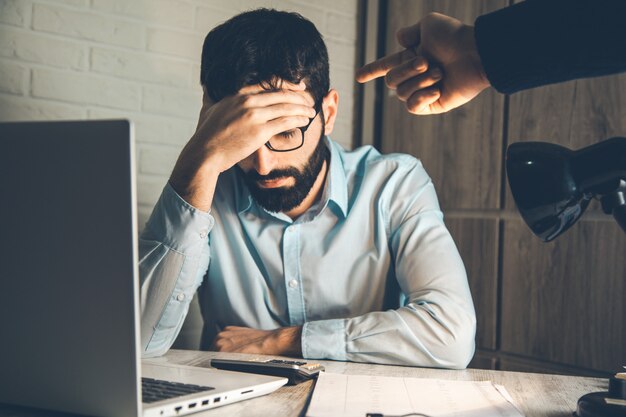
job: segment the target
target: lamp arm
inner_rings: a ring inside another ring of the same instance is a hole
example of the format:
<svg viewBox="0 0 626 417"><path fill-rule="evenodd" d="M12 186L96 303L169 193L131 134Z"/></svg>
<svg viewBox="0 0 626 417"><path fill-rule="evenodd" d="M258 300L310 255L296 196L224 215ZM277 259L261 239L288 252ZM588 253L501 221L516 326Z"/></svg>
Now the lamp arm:
<svg viewBox="0 0 626 417"><path fill-rule="evenodd" d="M600 200L604 213L613 215L615 219L625 233L626 231L626 180L620 180L617 188L613 191L602 196Z"/></svg>
<svg viewBox="0 0 626 417"><path fill-rule="evenodd" d="M620 179L626 180L626 137L614 137L579 150L574 152L570 162L573 175L577 184L583 192L593 192L594 188L602 187L608 183L614 183L617 188Z"/></svg>

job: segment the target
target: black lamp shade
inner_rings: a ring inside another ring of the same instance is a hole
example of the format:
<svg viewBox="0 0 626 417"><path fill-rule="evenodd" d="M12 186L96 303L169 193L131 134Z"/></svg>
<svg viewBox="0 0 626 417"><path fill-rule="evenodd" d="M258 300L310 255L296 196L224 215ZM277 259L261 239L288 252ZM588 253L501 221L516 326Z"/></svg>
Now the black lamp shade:
<svg viewBox="0 0 626 417"><path fill-rule="evenodd" d="M545 242L551 241L574 224L587 208L591 196L583 193L572 172L571 162L574 152L564 147L554 144L542 142L520 142L509 145L506 158L506 168L510 186L516 204L523 218L532 231Z"/></svg>
<svg viewBox="0 0 626 417"><path fill-rule="evenodd" d="M507 150L506 167L510 187L517 206L524 220L535 234L546 242L551 241L572 226L581 217L593 196L602 196L603 210L608 214L613 214L619 225L626 231L626 137L614 137L575 151L555 144L540 142L521 142L510 145Z"/></svg>

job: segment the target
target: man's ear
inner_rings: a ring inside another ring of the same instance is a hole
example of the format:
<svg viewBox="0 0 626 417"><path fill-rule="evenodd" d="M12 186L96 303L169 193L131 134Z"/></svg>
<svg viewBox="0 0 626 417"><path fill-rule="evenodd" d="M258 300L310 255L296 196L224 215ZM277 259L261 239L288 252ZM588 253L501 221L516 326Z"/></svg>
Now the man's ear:
<svg viewBox="0 0 626 417"><path fill-rule="evenodd" d="M338 93L335 89L331 89L326 95L323 99L322 106L323 111L325 119L324 121L325 125L325 134L329 135L332 133L337 114L338 108L338 103L339 97Z"/></svg>

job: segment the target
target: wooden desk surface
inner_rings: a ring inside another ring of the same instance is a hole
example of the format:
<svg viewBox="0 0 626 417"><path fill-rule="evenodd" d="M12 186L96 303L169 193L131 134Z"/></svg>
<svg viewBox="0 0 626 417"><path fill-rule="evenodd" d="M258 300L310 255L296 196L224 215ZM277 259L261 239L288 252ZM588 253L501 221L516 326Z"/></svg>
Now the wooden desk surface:
<svg viewBox="0 0 626 417"><path fill-rule="evenodd" d="M504 385L526 417L571 417L576 408L578 397L590 392L603 391L608 390L608 380L595 378L501 371L470 369L460 371L422 368L328 361L315 361L323 364L328 372L350 374L376 375L483 381L488 380ZM304 408L312 386L312 381L294 386L285 386L269 395L237 403L194 415L201 417L217 417L236 416L241 417L264 416L278 416L295 417L304 415ZM214 357L229 358L247 358L259 355L229 354L176 350L172 350L165 356L154 360L161 362L202 366L209 366L209 360Z"/></svg>
<svg viewBox="0 0 626 417"><path fill-rule="evenodd" d="M341 362L327 361L315 361L323 364L327 371L335 373L430 378L457 380L472 380L481 381L488 380L504 385L526 417L571 417L579 397L589 392L606 391L608 386L608 380L595 378L472 369L461 371ZM285 386L269 395L248 400L192 415L199 417L249 417L256 416L271 417L276 416L293 417L304 416L307 400L312 390L312 381L293 386ZM248 358L259 355L229 354L195 351L172 350L163 357L150 360L156 362L209 367L209 360L215 357L226 358ZM15 417L63 417L67 414L45 412L28 409L0 405L0 415Z"/></svg>

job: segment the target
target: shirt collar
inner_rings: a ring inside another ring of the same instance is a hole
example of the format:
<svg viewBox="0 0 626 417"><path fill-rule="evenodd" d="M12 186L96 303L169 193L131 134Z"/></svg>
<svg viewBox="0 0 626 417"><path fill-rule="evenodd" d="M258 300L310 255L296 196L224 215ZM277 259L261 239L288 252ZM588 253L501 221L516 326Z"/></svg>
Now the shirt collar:
<svg viewBox="0 0 626 417"><path fill-rule="evenodd" d="M239 214L242 214L247 211L252 207L253 203L253 198L250 192L248 187L245 182L242 173L236 165L231 169L234 175L237 186L235 192L235 198L236 208Z"/></svg>
<svg viewBox="0 0 626 417"><path fill-rule="evenodd" d="M329 169L321 203L325 206L332 200L340 210L344 218L347 214L348 196L346 175L343 166L343 162L341 156L341 148L327 136L323 138L330 151L330 160ZM236 206L238 213L241 214L249 210L253 205L253 198L240 173L234 172L237 177ZM236 170L235 166L232 170Z"/></svg>
<svg viewBox="0 0 626 417"><path fill-rule="evenodd" d="M327 136L326 135L325 140L327 145L330 150L330 167L326 187L324 194L328 197L328 201L333 201L341 211L345 219L347 215L348 196L347 183L340 147Z"/></svg>

